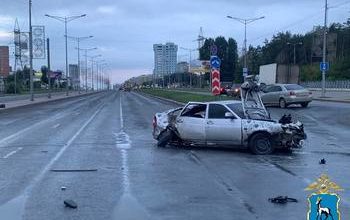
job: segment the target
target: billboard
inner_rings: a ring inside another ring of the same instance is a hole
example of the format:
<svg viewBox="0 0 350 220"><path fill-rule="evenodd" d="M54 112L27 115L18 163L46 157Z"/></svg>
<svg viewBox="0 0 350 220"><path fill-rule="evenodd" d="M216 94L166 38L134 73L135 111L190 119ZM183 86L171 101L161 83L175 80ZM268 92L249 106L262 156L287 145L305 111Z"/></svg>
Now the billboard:
<svg viewBox="0 0 350 220"><path fill-rule="evenodd" d="M45 59L45 27L43 26L36 25L32 26L32 32L33 40L32 38L33 46L33 59Z"/></svg>

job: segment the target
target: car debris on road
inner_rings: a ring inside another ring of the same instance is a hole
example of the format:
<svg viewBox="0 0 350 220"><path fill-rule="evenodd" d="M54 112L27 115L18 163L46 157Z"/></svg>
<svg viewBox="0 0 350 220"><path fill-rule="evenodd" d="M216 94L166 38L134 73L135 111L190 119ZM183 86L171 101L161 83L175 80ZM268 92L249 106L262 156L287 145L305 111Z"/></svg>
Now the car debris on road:
<svg viewBox="0 0 350 220"><path fill-rule="evenodd" d="M270 154L277 148L289 149L302 147L303 141L306 137L304 130L303 124L298 121L293 123L290 115L282 117L279 122L272 120L260 97L260 88L256 80L252 77L247 77L245 82L241 85L241 101L234 100L205 102L190 102L183 107L173 109L160 113L156 113L153 119L153 136L158 142L158 146L163 147L169 143L176 144L194 146L198 145L213 146L236 146L248 148L255 154Z"/></svg>

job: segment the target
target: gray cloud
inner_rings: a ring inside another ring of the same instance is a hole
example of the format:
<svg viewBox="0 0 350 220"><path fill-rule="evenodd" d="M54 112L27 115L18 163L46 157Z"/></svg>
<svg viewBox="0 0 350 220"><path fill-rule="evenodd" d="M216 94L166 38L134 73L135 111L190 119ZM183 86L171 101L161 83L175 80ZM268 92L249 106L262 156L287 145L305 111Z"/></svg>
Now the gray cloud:
<svg viewBox="0 0 350 220"><path fill-rule="evenodd" d="M76 15L86 13L87 17L71 22L68 27L69 35L78 36L94 35L94 38L83 42L81 47L100 47L98 53L102 54L109 64L114 81L121 81L130 76L146 73L151 73L153 68L153 57L152 44L172 41L184 47L195 48L197 44L194 40L198 36L199 28L203 27L204 35L208 37L222 36L235 38L241 48L243 41L243 26L237 22L227 19L226 14L238 17L246 17L267 16L264 20L253 23L248 26L248 43L255 45L262 43L265 38L270 38L275 32L290 30L294 33L303 33L312 29L314 25L322 24L324 0L284 0L247 0L243 1L231 0L179 0L175 1L165 0L85 0L81 1L75 0L33 0L33 23L46 25L46 35L52 40L52 66L56 69L64 69L64 41L63 37L64 25L57 21L43 17L46 13L56 15ZM14 20L17 16L22 30L27 30L27 19L28 13L27 0L1 0L0 15L0 44L8 44L12 38L7 33L13 29ZM330 22L342 22L346 20L348 13L343 6L330 10ZM75 42L69 42L69 56L71 62L76 62ZM329 0L330 5L336 5L345 1L339 0ZM38 67L46 62L36 60L34 64ZM180 50L179 54L186 55L185 51Z"/></svg>

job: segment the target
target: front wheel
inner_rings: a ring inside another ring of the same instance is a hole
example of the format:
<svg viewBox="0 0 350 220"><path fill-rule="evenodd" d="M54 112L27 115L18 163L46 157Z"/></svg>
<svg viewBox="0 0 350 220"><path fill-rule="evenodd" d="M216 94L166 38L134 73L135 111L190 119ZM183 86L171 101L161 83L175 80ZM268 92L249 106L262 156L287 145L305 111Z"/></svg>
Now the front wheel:
<svg viewBox="0 0 350 220"><path fill-rule="evenodd" d="M157 146L160 147L164 147L169 143L173 136L173 134L170 130L166 129L168 130L163 131L160 135L158 139L158 141Z"/></svg>
<svg viewBox="0 0 350 220"><path fill-rule="evenodd" d="M259 155L263 155L270 154L274 151L274 148L272 144L270 135L266 133L256 133L250 138L249 145L250 150L255 154Z"/></svg>

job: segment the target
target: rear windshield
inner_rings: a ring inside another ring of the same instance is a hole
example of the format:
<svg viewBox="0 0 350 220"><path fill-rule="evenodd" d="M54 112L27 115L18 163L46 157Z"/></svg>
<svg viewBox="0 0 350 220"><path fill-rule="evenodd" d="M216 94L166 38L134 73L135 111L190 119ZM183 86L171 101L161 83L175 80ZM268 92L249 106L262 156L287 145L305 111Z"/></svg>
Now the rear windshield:
<svg viewBox="0 0 350 220"><path fill-rule="evenodd" d="M285 85L285 88L288 90L302 90L305 88L301 86L296 84L288 84L290 85Z"/></svg>

